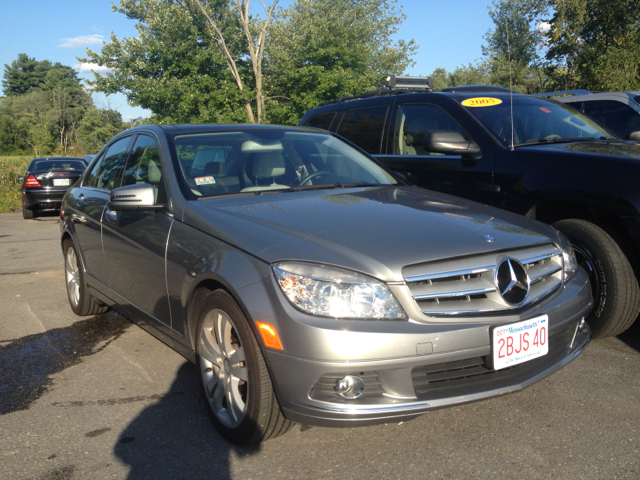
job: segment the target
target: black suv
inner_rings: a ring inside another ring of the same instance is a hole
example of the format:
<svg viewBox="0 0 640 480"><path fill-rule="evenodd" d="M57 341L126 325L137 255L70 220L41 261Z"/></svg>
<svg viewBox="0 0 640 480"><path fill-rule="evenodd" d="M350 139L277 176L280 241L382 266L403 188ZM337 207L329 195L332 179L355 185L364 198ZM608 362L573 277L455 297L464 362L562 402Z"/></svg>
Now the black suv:
<svg viewBox="0 0 640 480"><path fill-rule="evenodd" d="M388 89L357 97L342 97L307 112L299 124L330 130L346 138L419 186L467 198L515 212L551 224L568 236L574 246L581 265L590 275L595 306L587 318L596 339L621 334L635 321L640 309L640 187L640 144L625 140L575 109L552 100L531 97L497 87L469 86L451 88L438 92Z"/></svg>

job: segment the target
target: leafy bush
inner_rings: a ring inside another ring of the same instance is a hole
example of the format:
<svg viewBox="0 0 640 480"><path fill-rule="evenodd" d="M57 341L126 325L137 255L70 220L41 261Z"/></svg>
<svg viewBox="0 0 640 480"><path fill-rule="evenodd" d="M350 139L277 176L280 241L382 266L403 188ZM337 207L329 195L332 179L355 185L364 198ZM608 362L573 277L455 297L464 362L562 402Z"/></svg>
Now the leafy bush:
<svg viewBox="0 0 640 480"><path fill-rule="evenodd" d="M17 176L24 175L32 157L30 156L0 156L0 213L6 213L15 210L21 206L21 197L20 193L21 183L17 180Z"/></svg>

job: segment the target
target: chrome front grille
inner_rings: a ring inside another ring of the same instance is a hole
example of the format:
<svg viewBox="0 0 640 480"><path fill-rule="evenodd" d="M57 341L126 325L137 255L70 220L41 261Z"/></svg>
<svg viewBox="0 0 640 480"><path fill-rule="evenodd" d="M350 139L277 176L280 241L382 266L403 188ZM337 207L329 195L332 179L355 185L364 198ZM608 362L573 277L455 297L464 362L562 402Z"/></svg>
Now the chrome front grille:
<svg viewBox="0 0 640 480"><path fill-rule="evenodd" d="M497 252L475 256L411 265L403 268L403 275L414 299L423 313L429 315L479 314L489 312L506 311L532 304L551 294L562 286L563 263L560 249L551 244L516 250ZM519 261L525 268L530 284L529 294L523 305L514 306L504 301L496 287L495 270L503 258L513 258Z"/></svg>

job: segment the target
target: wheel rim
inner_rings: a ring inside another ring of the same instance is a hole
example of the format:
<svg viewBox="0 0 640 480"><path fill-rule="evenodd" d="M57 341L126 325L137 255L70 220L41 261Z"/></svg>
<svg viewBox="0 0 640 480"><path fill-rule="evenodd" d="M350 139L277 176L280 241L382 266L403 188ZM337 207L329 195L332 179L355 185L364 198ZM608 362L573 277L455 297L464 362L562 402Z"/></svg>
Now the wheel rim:
<svg viewBox="0 0 640 480"><path fill-rule="evenodd" d="M202 324L199 341L200 366L203 383L209 404L218 419L227 427L238 427L245 417L248 391L248 371L243 347L240 342L236 327L230 317L223 310L215 309L207 313Z"/></svg>
<svg viewBox="0 0 640 480"><path fill-rule="evenodd" d="M594 262L585 250L578 245L572 244L578 265L584 269L587 272L590 282L592 294L594 301L594 305L589 313L595 309L596 303L599 296L600 287L597 273Z"/></svg>
<svg viewBox="0 0 640 480"><path fill-rule="evenodd" d="M75 252L73 248L69 248L67 251L66 260L66 280L69 299L75 307L79 304L80 289L79 280L79 269Z"/></svg>

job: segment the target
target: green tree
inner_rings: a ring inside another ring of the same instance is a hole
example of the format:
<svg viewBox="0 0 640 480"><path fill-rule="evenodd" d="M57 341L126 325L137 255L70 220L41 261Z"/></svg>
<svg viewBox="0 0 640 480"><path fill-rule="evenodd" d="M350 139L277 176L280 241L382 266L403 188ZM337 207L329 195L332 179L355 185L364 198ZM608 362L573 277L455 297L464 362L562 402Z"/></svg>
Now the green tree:
<svg viewBox="0 0 640 480"><path fill-rule="evenodd" d="M447 87L451 86L449 82L449 73L443 68L436 68L430 76L432 77L434 83L433 90L436 91L440 91Z"/></svg>
<svg viewBox="0 0 640 480"><path fill-rule="evenodd" d="M121 92L126 94L131 104L150 109L160 122L216 122L261 121L263 116L262 73L261 63L267 37L267 28L273 6L267 9L267 18L262 20L251 17L248 13L249 1L238 1L235 9L229 0L122 0L119 7L113 6L114 10L137 22L138 38L119 38L112 34L110 42L104 45L100 53L87 50L88 59L78 59L108 67L112 70L104 75L96 73L92 83L98 91L109 93Z"/></svg>
<svg viewBox="0 0 640 480"><path fill-rule="evenodd" d="M151 110L159 123L230 122L247 121L242 97L220 51L211 38L204 32L205 26L202 17L194 18L187 9L169 0L122 0L114 10L137 22L138 38L119 38L113 35L99 53L87 50L88 59L78 59L84 62L92 62L111 68L106 74L94 73L94 79L91 83L96 90L109 94L120 92L126 95L130 103ZM242 39L238 34L234 37L230 32L239 32L239 25L226 15L219 14L216 18L218 26L226 36L228 46L234 53L243 51ZM239 62L239 68L245 72L249 68L246 62ZM225 2L217 2L216 8L221 10Z"/></svg>
<svg viewBox="0 0 640 480"><path fill-rule="evenodd" d="M86 111L77 130L78 146L81 151L86 153L91 152L96 152L110 140L114 136L124 129L122 118L120 113L109 109L101 109L91 108Z"/></svg>
<svg viewBox="0 0 640 480"><path fill-rule="evenodd" d="M4 64L5 69L2 82L4 94L8 96L25 94L33 89L39 89L43 84L48 71L51 69L51 62L47 61L39 61L29 57L22 52L10 65Z"/></svg>
<svg viewBox="0 0 640 480"><path fill-rule="evenodd" d="M495 28L487 33L484 38L488 45L482 47L484 56L486 56L493 84L529 93L537 92L535 74L541 67L541 60L538 54L538 49L542 39L540 32L532 27L540 8L540 2L533 0L496 0L489 9L489 15L495 24Z"/></svg>
<svg viewBox="0 0 640 480"><path fill-rule="evenodd" d="M479 63L475 65L471 64L458 67L452 72L448 74L448 82L449 86L476 85L492 85L492 78L490 66L486 63Z"/></svg>
<svg viewBox="0 0 640 480"><path fill-rule="evenodd" d="M319 103L345 94L352 95L368 92L381 88L389 74L401 74L412 63L410 59L418 47L412 41L392 40L405 17L395 5L396 1L382 0L334 0L326 2L319 2L312 0L298 0L285 10L280 10L271 30L271 39L267 49L267 83L269 120L275 123L296 124L307 109L316 107Z"/></svg>
<svg viewBox="0 0 640 480"><path fill-rule="evenodd" d="M554 13L549 22L551 26L548 36L549 48L546 56L558 70L555 74L554 79L557 88L585 88L593 90L613 91L618 90L636 90L640 88L640 7L637 0L617 0L613 2L606 0L549 0L549 7Z"/></svg>

